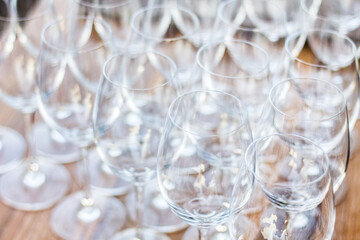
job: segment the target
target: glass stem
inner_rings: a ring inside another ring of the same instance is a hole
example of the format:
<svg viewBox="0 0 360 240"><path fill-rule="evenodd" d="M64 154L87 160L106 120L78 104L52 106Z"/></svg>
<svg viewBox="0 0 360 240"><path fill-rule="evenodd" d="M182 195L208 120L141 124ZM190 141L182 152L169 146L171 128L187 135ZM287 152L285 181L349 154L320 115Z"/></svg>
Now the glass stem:
<svg viewBox="0 0 360 240"><path fill-rule="evenodd" d="M91 199L91 186L90 181L91 181L90 177L89 168L88 157L88 153L91 147L89 146L84 146L86 147L81 147L81 154L82 174L81 178L82 176L81 182L82 180L82 189L84 192L84 198L89 199Z"/></svg>
<svg viewBox="0 0 360 240"><path fill-rule="evenodd" d="M24 114L25 130L25 140L26 138L28 148L27 151L26 159L28 166L23 176L23 182L26 187L33 188L37 188L43 185L45 181L45 177L44 173L40 172L39 165L34 154L35 144L35 139L33 133L33 128L35 120L35 112L32 113L28 113Z"/></svg>
<svg viewBox="0 0 360 240"><path fill-rule="evenodd" d="M208 230L208 228L200 228L198 229L199 233L199 240L207 240Z"/></svg>
<svg viewBox="0 0 360 240"><path fill-rule="evenodd" d="M140 239L138 240L144 239L143 232L144 211L144 194L145 196L144 189L144 185L142 184L135 184L136 204L136 220L135 218L136 224L136 238L134 239Z"/></svg>

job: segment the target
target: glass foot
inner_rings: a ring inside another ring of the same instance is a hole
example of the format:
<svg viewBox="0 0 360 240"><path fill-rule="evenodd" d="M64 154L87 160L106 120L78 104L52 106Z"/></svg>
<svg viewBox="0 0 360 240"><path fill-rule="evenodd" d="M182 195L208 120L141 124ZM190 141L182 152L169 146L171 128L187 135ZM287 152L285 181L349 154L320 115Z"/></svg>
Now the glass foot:
<svg viewBox="0 0 360 240"><path fill-rule="evenodd" d="M142 233L143 237L141 238L136 237L136 230L135 228L131 228L120 232L109 239L112 240L139 240L137 239L146 240L170 240L170 238L163 234L159 233L154 230L150 229L142 229Z"/></svg>
<svg viewBox="0 0 360 240"><path fill-rule="evenodd" d="M34 136L36 136L36 152L40 159L45 158L47 160L52 159L53 163L60 164L64 164L74 162L80 160L80 154L76 146L66 141L60 134L50 130L45 123L39 122L34 125Z"/></svg>
<svg viewBox="0 0 360 240"><path fill-rule="evenodd" d="M88 159L88 168L90 176L90 182L91 188L95 193L106 196L119 196L128 193L132 186L129 182L125 181L118 176L112 173L110 168L101 160L96 150L97 149L93 149L89 152ZM77 169L78 179L82 179L82 175L83 168L80 162Z"/></svg>
<svg viewBox="0 0 360 240"><path fill-rule="evenodd" d="M29 165L25 163L24 164L7 173L1 178L0 187L0 191L1 197L5 204L20 210L33 211L41 210L49 208L61 199L68 191L71 177L66 168L60 165L34 164L31 166L40 169L34 172L29 170Z"/></svg>
<svg viewBox="0 0 360 240"><path fill-rule="evenodd" d="M227 230L227 229L226 225L220 225L213 229L210 229L208 235L207 239L212 240L227 240L231 239L231 238ZM193 227L189 227L185 232L182 238L182 240L198 240L199 238L199 233L197 228Z"/></svg>
<svg viewBox="0 0 360 240"><path fill-rule="evenodd" d="M4 127L0 127L0 174L5 173L18 166L21 162L24 155L26 151L26 144L25 140L21 134L10 128Z"/></svg>
<svg viewBox="0 0 360 240"><path fill-rule="evenodd" d="M91 200L84 198L84 192L76 192L66 198L55 207L52 212L50 223L52 230L59 236L65 239L77 240L84 239L107 239L112 236L121 229L125 222L126 218L126 210L121 201L115 198L108 198L94 194ZM84 201L91 201L92 206L84 207Z"/></svg>
<svg viewBox="0 0 360 240"><path fill-rule="evenodd" d="M163 233L171 233L179 231L184 229L189 226L173 213L165 200L162 196L160 192L156 181L153 181L146 185L145 189L145 193L144 222L144 226L151 228ZM127 205L130 217L133 221L135 218L135 196L134 192L132 192L126 196L126 205Z"/></svg>

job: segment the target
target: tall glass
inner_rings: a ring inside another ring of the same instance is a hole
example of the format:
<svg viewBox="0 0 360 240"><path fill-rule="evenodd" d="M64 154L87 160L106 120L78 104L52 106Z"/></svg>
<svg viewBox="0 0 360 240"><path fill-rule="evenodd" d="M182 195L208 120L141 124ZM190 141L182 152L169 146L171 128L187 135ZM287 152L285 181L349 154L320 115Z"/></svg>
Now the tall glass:
<svg viewBox="0 0 360 240"><path fill-rule="evenodd" d="M27 141L28 151L24 160L24 164L7 173L2 177L0 185L0 192L2 200L10 206L18 209L31 211L44 209L50 207L63 197L67 193L70 180L70 176L67 170L61 165L52 165L45 161L39 165L38 159L35 153L35 137L33 134L33 127L35 112L37 110L36 93L36 82L37 72L36 61L40 53L41 35L41 28L54 19L52 1L46 0L36 1L36 2L30 6L24 1L11 2L8 10L14 14L9 17L0 19L1 26L3 27L4 34L11 34L5 40L4 50L0 64L0 74L2 77L0 83L0 97L8 105L22 113L25 119L25 137ZM19 153L23 153L21 141ZM14 146L18 146L16 142L13 142ZM41 136L36 136L36 138L41 138Z"/></svg>
<svg viewBox="0 0 360 240"><path fill-rule="evenodd" d="M246 108L240 100L232 95L220 91L205 90L185 93L174 100L170 107L159 147L157 167L159 181L161 192L174 213L187 223L198 228L200 240L210 239L209 229L227 222L229 215L233 188L236 181L242 182L235 191L239 196L236 208L241 208L247 201L252 189L252 180L246 169L243 154L252 140L250 126L248 121Z"/></svg>
<svg viewBox="0 0 360 240"><path fill-rule="evenodd" d="M94 145L94 135L92 127L92 113L95 96L102 70L103 63L111 53L111 29L103 20L92 18L81 17L77 18L67 18L50 23L42 32L42 44L40 56L38 60L39 74L37 98L41 115L50 128L60 133L69 141L77 145L81 152L82 174L81 183L82 189L67 197L53 209L50 222L52 230L58 235L66 239L80 239L91 238L97 228L101 228L101 238L107 239L122 227L125 221L126 210L119 200L98 195L91 192L88 167L89 154L88 150ZM89 32L87 27L90 23L94 28ZM104 33L98 36L98 32Z"/></svg>
<svg viewBox="0 0 360 240"><path fill-rule="evenodd" d="M145 184L152 180L156 177L156 156L167 110L172 99L176 97L177 93L174 82L176 71L176 66L170 58L158 52L151 50L143 50L135 52L131 51L120 53L111 57L105 64L103 70L103 76L98 90L94 112L94 124L96 145L101 157L116 174L125 180L134 184L136 196L136 227L127 229L116 234L111 239L127 240L140 239L168 239L168 237L150 228L144 228L144 215L146 207L144 203L145 196L144 192Z"/></svg>
<svg viewBox="0 0 360 240"><path fill-rule="evenodd" d="M245 159L248 170L254 179L254 189L249 200L243 208L239 210L232 208L231 219L229 223L232 240L245 239L287 239L291 240L302 239L317 239L330 240L334 231L335 215L334 199L329 171L329 159L321 147L309 139L293 134L283 133L279 134L272 134L256 140L246 149ZM242 193L236 190L244 184L238 180L235 185L232 204L233 206L243 199Z"/></svg>

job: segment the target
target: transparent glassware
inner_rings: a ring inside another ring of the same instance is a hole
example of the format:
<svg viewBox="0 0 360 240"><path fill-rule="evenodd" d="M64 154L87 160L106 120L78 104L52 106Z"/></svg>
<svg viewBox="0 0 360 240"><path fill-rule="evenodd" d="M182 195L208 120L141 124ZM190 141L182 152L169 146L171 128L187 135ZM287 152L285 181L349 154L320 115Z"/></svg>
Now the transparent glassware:
<svg viewBox="0 0 360 240"><path fill-rule="evenodd" d="M246 108L240 100L232 95L220 91L210 90L204 90L185 93L174 100L170 107L159 147L157 167L158 177L161 192L174 213L187 223L198 228L201 239L207 239L208 231L216 226L224 224L228 219L230 211L230 202L235 181L241 181L243 185L238 185L237 191L239 198L237 209L245 204L251 192L253 180L246 170L243 153L252 141L251 129L248 121Z"/></svg>
<svg viewBox="0 0 360 240"><path fill-rule="evenodd" d="M0 184L0 192L2 200L8 205L14 208L22 210L32 211L45 209L51 207L67 193L70 181L70 175L64 166L51 164L51 161L45 161L40 164L35 153L35 146L36 138L42 137L33 135L33 126L35 113L37 109L36 96L36 82L37 72L36 61L39 55L41 40L41 28L54 18L52 5L52 1L44 0L28 5L26 1L9 2L8 9L13 14L6 18L1 18L0 21L5 35L8 32L11 36L5 38L4 46L3 58L0 64L0 75L7 77L0 80L0 97L6 104L22 113L25 121L25 138L27 141L27 154L23 160L24 164L21 165L3 175ZM19 153L23 152L22 142L20 141Z"/></svg>
<svg viewBox="0 0 360 240"><path fill-rule="evenodd" d="M113 47L118 50L125 50L130 43L131 31L131 26L130 21L132 16L135 11L139 9L142 5L141 1L137 0L102 0L98 1L88 0L74 0L71 6L69 14L84 16L101 18L110 25L113 33Z"/></svg>
<svg viewBox="0 0 360 240"><path fill-rule="evenodd" d="M229 223L230 233L233 240L244 239L315 239L326 239L330 240L333 233L335 221L335 210L331 179L329 169L329 159L321 147L309 139L297 135L285 133L278 133L269 135L255 140L246 151L245 160L249 171L254 177L254 187L249 200L241 210L233 209ZM236 189L243 184L238 180L235 184L232 205L242 201L243 197Z"/></svg>
<svg viewBox="0 0 360 240"><path fill-rule="evenodd" d="M121 201L115 198L102 196L91 191L88 168L90 159L89 151L94 144L94 134L92 126L92 112L96 91L104 62L111 54L111 28L101 19L81 17L77 18L66 18L51 23L42 31L42 43L40 56L38 60L39 78L37 85L37 99L41 115L48 126L61 134L64 138L78 146L81 152L82 176L80 184L82 189L64 198L52 211L50 224L53 231L62 238L69 239L82 239L94 237L97 228L101 228L100 237L106 239L122 228L125 221L126 211ZM94 28L89 32L87 28L88 24L93 24ZM95 27L102 30L95 32ZM103 32L101 36L96 33Z"/></svg>
<svg viewBox="0 0 360 240"><path fill-rule="evenodd" d="M230 93L242 100L247 107L250 124L253 130L256 125L261 113L262 108L266 100L272 85L270 77L269 64L269 57L265 50L253 43L242 40L232 39L228 39L203 45L199 50L196 57L197 64L201 70L202 80L202 84L204 88L209 89L218 90Z"/></svg>
<svg viewBox="0 0 360 240"><path fill-rule="evenodd" d="M132 46L134 52L138 47L142 48L144 47L164 53L173 59L177 66L178 71L177 76L177 82L179 91L184 92L198 88L201 88L199 79L201 79L196 67L196 53L201 45L200 32L200 22L196 15L188 9L170 4L156 5L141 9L134 14L131 21L132 33Z"/></svg>
<svg viewBox="0 0 360 240"><path fill-rule="evenodd" d="M266 104L261 115L256 133L254 137L257 138L276 133L289 133L303 136L317 143L326 153L330 161L329 170L332 180L334 194L337 191L344 179L349 161L350 145L349 123L346 100L341 90L333 84L325 80L321 80L313 78L290 78L274 85L271 90Z"/></svg>
<svg viewBox="0 0 360 240"><path fill-rule="evenodd" d="M113 172L125 180L132 183L135 187L136 201L136 212L135 227L126 229L114 235L111 239L131 240L136 239L170 239L165 235L144 225L145 196L144 192L145 184L156 178L156 157L166 113L171 101L177 94L176 86L174 82L176 74L176 64L167 56L155 51L143 49L135 52L131 51L122 52L111 57L104 65L103 74L98 90L93 116L96 146L101 157Z"/></svg>
<svg viewBox="0 0 360 240"><path fill-rule="evenodd" d="M254 1L246 0L231 0L222 3L219 8L218 13L218 22L217 28L223 29L223 34L225 39L230 38L234 38L244 40L255 43L265 50L268 54L270 59L270 66L271 77L275 79L277 78L282 69L283 63L283 52L285 40L289 33L296 31L300 28L299 22L300 18L300 5L294 1L287 1L285 4L281 1L274 1L258 0ZM291 2L294 6L290 4Z"/></svg>
<svg viewBox="0 0 360 240"><path fill-rule="evenodd" d="M316 78L330 82L336 85L343 92L347 102L347 107L349 118L349 124L350 132L352 133L359 114L360 107L359 78L359 64L356 58L356 47L352 40L344 35L334 31L321 29L310 29L294 33L288 36L285 45L286 57L284 71L284 78L305 77ZM358 140L354 137L351 149L352 153L357 148Z"/></svg>
<svg viewBox="0 0 360 240"><path fill-rule="evenodd" d="M317 28L331 30L336 31L342 34L346 35L354 41L358 47L358 54L360 54L360 16L358 10L360 7L360 1L356 0L351 0L346 2L346 4L341 1L337 0L320 1L308 0L301 0L301 5L308 28Z"/></svg>

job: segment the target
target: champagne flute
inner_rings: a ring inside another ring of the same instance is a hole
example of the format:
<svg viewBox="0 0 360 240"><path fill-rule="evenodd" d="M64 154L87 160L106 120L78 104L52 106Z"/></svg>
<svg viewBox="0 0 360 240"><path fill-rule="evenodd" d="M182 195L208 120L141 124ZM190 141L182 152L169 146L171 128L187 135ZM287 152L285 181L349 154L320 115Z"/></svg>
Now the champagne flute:
<svg viewBox="0 0 360 240"><path fill-rule="evenodd" d="M46 209L52 206L66 194L68 190L70 181L70 176L66 168L60 165L49 164L50 161L44 162L40 164L35 153L35 137L33 134L33 127L35 112L37 110L36 95L36 60L39 55L41 39L41 28L54 18L52 1L44 0L34 2L31 6L27 5L27 1L20 1L9 3L9 11L13 14L6 18L1 18L0 21L4 27L3 32L7 30L10 25L11 37L7 38L4 47L6 55L0 63L0 74L7 77L0 82L0 96L5 103L23 114L25 122L25 137L27 141L28 150L23 164L2 176L0 187L0 192L2 200L8 205L17 209L31 211ZM20 141L20 154L22 151ZM42 136L35 136L38 138Z"/></svg>
<svg viewBox="0 0 360 240"><path fill-rule="evenodd" d="M170 107L159 147L157 168L159 185L165 199L174 213L187 223L198 228L200 239L208 239L208 230L214 227L223 224L228 220L230 203L236 177L240 183L236 190L239 197L236 208L241 208L246 202L252 190L252 182L251 175L247 173L243 157L245 150L252 141L252 136L246 109L242 102L232 95L220 91L208 90L202 90L185 93L174 100Z"/></svg>
<svg viewBox="0 0 360 240"><path fill-rule="evenodd" d="M158 52L151 50L144 50L134 52L130 50L113 56L104 64L103 75L98 91L93 115L96 145L101 157L117 175L134 184L136 196L136 227L127 229L118 233L111 238L124 240L131 239L160 239L167 240L168 237L150 228L144 228L144 215L146 206L144 204L144 185L156 177L156 156L165 117L170 101L177 95L174 82L176 71L176 66L170 58Z"/></svg>
<svg viewBox="0 0 360 240"><path fill-rule="evenodd" d="M277 133L256 139L246 150L245 159L248 170L255 179L253 194L245 206L240 211L233 209L229 224L232 240L245 239L322 239L330 240L333 233L335 221L335 212L334 199L329 171L329 160L324 150L314 142L298 135L285 133ZM235 185L232 204L236 205L244 197L236 189L243 184L238 180Z"/></svg>
<svg viewBox="0 0 360 240"><path fill-rule="evenodd" d="M125 209L122 203L117 199L103 196L92 193L89 185L88 158L88 151L94 144L94 135L92 127L92 112L95 95L101 73L102 66L106 59L111 53L111 27L100 19L80 17L78 18L67 18L50 23L42 32L42 43L41 52L38 62L39 70L38 91L37 98L41 115L50 128L59 132L69 141L77 145L81 151L82 175L82 190L76 192L67 197L54 208L51 215L50 224L53 231L64 239L78 239L91 238L98 228L102 229L100 238L107 239L122 227L125 222ZM89 24L94 26L90 33L87 28ZM101 37L98 32L104 33Z"/></svg>

